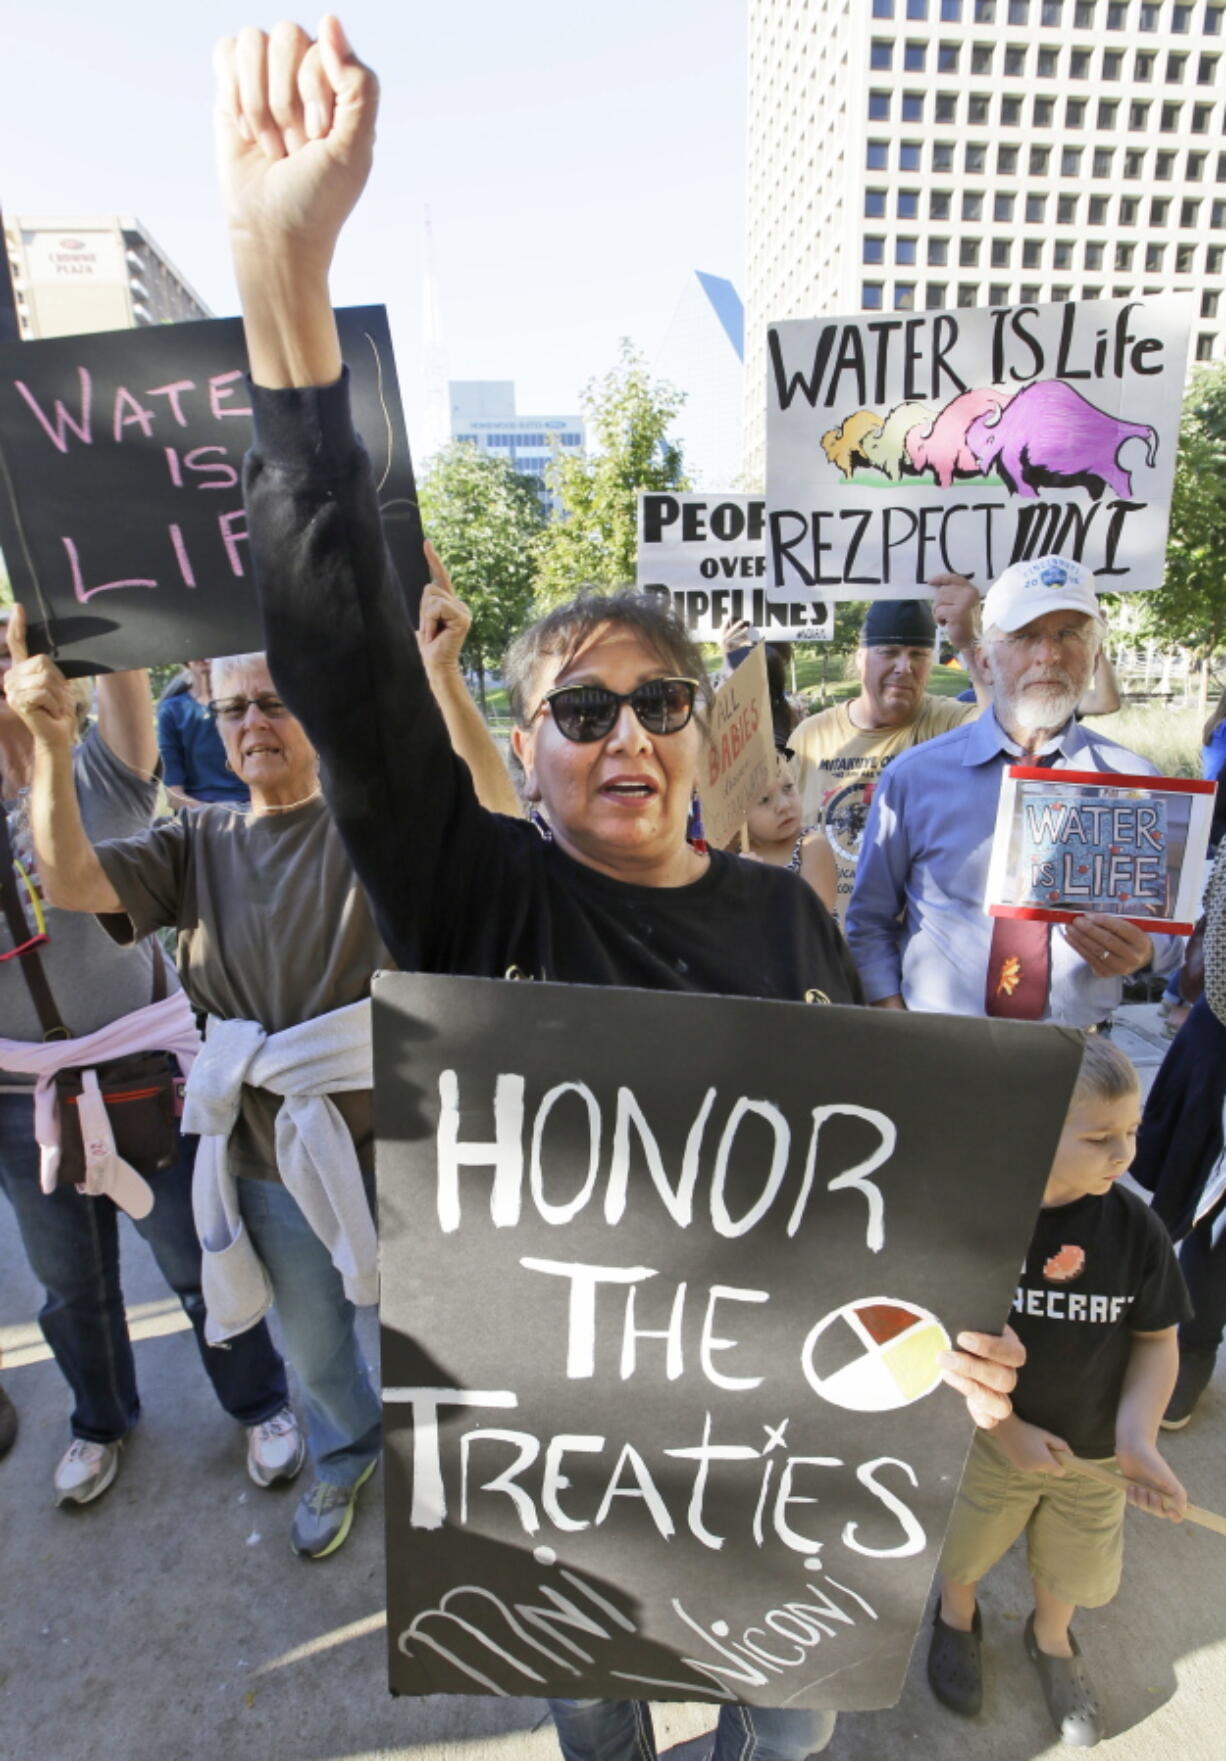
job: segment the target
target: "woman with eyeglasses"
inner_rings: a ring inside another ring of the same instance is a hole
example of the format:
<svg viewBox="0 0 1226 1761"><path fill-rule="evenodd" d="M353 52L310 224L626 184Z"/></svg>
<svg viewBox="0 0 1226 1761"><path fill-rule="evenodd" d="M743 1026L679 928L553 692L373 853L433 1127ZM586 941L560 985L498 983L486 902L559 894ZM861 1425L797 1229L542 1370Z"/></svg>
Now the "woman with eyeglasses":
<svg viewBox="0 0 1226 1761"><path fill-rule="evenodd" d="M136 1367L125 1316L116 1203L107 1194L83 1195L67 1184L42 1191L32 1067L73 1057L72 1044L147 1008L155 995L155 974L169 992L179 989L155 940L138 947L119 947L98 922L55 907L37 860L31 824L39 747L27 724L0 694L0 762L8 862L15 880L18 923L0 922L0 1184L13 1207L30 1267L46 1290L39 1324L72 1394L71 1442L53 1471L54 1494L59 1505L86 1505L105 1493L119 1471L122 1443L140 1416ZM246 1334L229 1353L205 1346L200 1250L191 1209L191 1143L185 1144L177 1164L157 1174L153 1208L135 1222L192 1324L202 1359L222 1408L247 1429L247 1471L262 1486L284 1471L296 1446L283 1366L263 1324ZM61 775L77 816L97 839L134 836L148 827L157 802L156 749L147 673L109 674L97 683L97 724L88 725L89 687L84 681L66 682L56 671ZM18 608L0 635L0 669L11 679L9 650L24 660L24 613ZM48 1035L26 973L41 974L52 1004L71 1039Z"/></svg>
<svg viewBox="0 0 1226 1761"><path fill-rule="evenodd" d="M327 281L332 249L371 167L377 86L330 17L316 45L296 26L246 32L218 46L218 147L253 373L257 439L247 467L247 504L273 672L322 753L330 802L393 956L401 966L453 973L848 1003L860 999L856 976L831 919L810 889L782 871L687 844L686 823L703 748L707 679L681 627L632 593L580 598L547 614L514 643L506 668L516 723L512 738L528 797L545 815L553 837L483 810L433 705L384 543L368 461L354 434ZM651 1755L650 1723L629 1702L553 1701L560 1742L570 1761ZM827 1713L735 1708L722 1710L715 1757L746 1753L792 1761L823 1747L833 1722ZM1007 1415L1017 1347L975 1337L958 1381L988 1423Z"/></svg>
<svg viewBox="0 0 1226 1761"><path fill-rule="evenodd" d="M210 659L186 660L182 673L164 689L157 705L157 741L163 769L162 778L168 801L175 810L210 802L222 802L245 807L249 801L248 790L226 765L223 748L209 706L213 695Z"/></svg>
<svg viewBox="0 0 1226 1761"><path fill-rule="evenodd" d="M381 1446L380 1406L355 1333L356 1304L376 1300L376 1250L371 1201L373 1154L368 998L372 973L390 962L323 798L315 750L273 685L263 654L246 654L213 660L211 709L231 770L250 792L250 806L196 805L146 832L90 842L71 787L66 684L49 658L22 652L6 688L37 755L32 826L48 896L56 905L99 914L116 943L146 951L160 928L178 931L178 969L192 1005L207 1021L204 1048L189 1078L184 1123L203 1137L193 1195L204 1248L203 1282L209 1340L241 1347L272 1302L302 1391L305 1438L314 1471L292 1518L291 1545L301 1555L320 1559L340 1548L351 1526L357 1491L370 1475ZM463 684L458 655L470 621L431 550L436 577L422 602L436 630L425 643L430 674L457 740L488 798L516 810L507 773ZM304 1446L288 1412L277 1426L277 1478L293 1478L304 1460Z"/></svg>

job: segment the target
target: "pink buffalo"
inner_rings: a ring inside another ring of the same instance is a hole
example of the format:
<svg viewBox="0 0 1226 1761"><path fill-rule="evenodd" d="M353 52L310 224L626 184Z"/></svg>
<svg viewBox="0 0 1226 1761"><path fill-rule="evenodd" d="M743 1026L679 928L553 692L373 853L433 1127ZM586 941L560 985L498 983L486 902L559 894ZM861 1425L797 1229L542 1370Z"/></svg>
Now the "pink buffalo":
<svg viewBox="0 0 1226 1761"><path fill-rule="evenodd" d="M1124 499L1132 496L1131 473L1118 463L1118 453L1126 441L1139 438L1146 442L1146 462L1152 469L1157 457L1158 436L1153 426L1123 421L1093 405L1069 384L1055 380L1026 385L993 420L989 414L978 417L966 430L966 445L983 473L995 468L1008 487L1021 497L1036 498L1040 487L1082 484L1097 500L1106 485Z"/></svg>
<svg viewBox="0 0 1226 1761"><path fill-rule="evenodd" d="M966 444L967 430L976 419L994 413L1010 401L1013 393L994 387L971 389L958 395L945 406L931 423L911 430L906 437L907 452L912 468L917 472L931 469L940 488L950 488L956 474L976 475L981 468Z"/></svg>

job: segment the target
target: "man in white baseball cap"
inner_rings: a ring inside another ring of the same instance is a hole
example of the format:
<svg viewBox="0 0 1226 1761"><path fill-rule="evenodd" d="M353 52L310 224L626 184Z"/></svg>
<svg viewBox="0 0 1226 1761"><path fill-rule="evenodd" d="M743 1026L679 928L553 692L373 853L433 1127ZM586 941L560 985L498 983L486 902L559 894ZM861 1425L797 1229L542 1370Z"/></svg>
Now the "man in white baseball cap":
<svg viewBox="0 0 1226 1761"><path fill-rule="evenodd" d="M1011 564L991 586L983 602L982 623L985 633L990 627L1011 634L1050 611L1081 611L1091 619L1102 620L1091 572L1081 564L1055 555Z"/></svg>
<svg viewBox="0 0 1226 1761"><path fill-rule="evenodd" d="M1047 1020L1084 1028L1102 1023L1121 1000L1123 978L1149 965L1162 972L1176 962L1180 945L1175 938L1150 935L1119 917L1088 912L1052 934L1049 926L992 918L983 909L1002 770L1011 763L1128 774L1156 774L1150 762L1079 725L1074 712L1092 677L1104 630L1091 572L1074 560L1049 556L1010 565L985 595L976 659L994 702L979 718L894 759L877 787L847 918L847 935L868 1000L881 1006Z"/></svg>

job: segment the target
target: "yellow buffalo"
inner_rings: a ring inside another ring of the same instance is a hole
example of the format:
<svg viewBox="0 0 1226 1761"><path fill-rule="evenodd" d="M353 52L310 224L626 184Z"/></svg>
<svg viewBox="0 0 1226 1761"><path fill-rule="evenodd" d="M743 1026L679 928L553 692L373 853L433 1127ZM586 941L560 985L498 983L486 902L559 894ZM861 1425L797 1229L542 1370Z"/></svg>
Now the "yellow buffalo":
<svg viewBox="0 0 1226 1761"><path fill-rule="evenodd" d="M882 417L870 409L861 409L847 416L838 428L827 431L821 438L821 445L827 459L847 478L852 477L855 459L867 463L871 462L862 449L862 442L869 436L879 431L882 426Z"/></svg>

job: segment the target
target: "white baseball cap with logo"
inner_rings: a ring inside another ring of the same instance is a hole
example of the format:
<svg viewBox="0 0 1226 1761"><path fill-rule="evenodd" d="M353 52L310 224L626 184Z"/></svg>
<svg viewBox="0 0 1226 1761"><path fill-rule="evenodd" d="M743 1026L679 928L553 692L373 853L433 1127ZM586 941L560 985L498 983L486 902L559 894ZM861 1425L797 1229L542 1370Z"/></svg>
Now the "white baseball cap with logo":
<svg viewBox="0 0 1226 1761"><path fill-rule="evenodd" d="M1102 615L1090 570L1074 561L1053 555L1015 563L1009 566L990 587L982 602L982 624L984 629L995 628L1011 634L1047 613L1055 611L1076 611L1101 621Z"/></svg>

